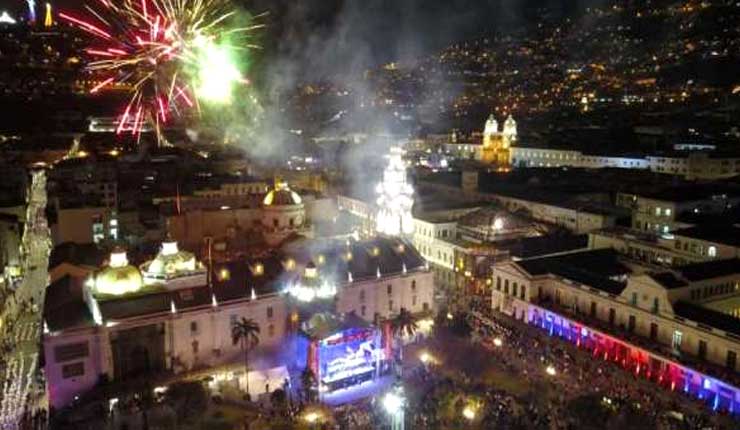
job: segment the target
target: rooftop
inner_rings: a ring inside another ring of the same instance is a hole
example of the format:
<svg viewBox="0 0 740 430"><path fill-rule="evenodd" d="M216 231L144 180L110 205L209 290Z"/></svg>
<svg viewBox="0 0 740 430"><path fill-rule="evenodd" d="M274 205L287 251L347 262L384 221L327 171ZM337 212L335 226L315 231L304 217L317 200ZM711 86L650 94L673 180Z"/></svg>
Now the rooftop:
<svg viewBox="0 0 740 430"><path fill-rule="evenodd" d="M732 316L695 304L683 301L677 301L673 306L674 313L679 316L711 327L719 329L740 337L740 320Z"/></svg>
<svg viewBox="0 0 740 430"><path fill-rule="evenodd" d="M392 276L425 268L425 261L412 246L398 239L383 237L373 239L357 242L331 241L298 241L282 251L264 258L218 264L214 265L212 287L207 285L170 291L158 286L144 287L137 291L119 296L110 296L98 301L103 320L118 320L140 316L170 312L173 302L177 311L211 305L214 297L218 303L251 298L253 293L256 297L282 292L287 283L299 278L301 274L300 267L311 261L316 262L319 275L338 284L348 283L351 273L353 281L376 278L379 272L382 276ZM68 276L49 286L44 311L44 317L52 331L94 324L83 298L82 286L74 284Z"/></svg>
<svg viewBox="0 0 740 430"><path fill-rule="evenodd" d="M532 275L540 275L553 274L600 290L610 294L619 295L627 285L612 278L632 273L630 269L620 261L618 253L612 249L599 249L594 250L580 251L550 256L527 259L515 262L517 265Z"/></svg>
<svg viewBox="0 0 740 430"><path fill-rule="evenodd" d="M688 283L683 279L682 279L675 274L671 272L661 272L659 273L653 273L648 275L653 279L667 289L671 289L682 288L688 286Z"/></svg>
<svg viewBox="0 0 740 430"><path fill-rule="evenodd" d="M523 259L576 250L588 247L588 235L552 235L550 236L541 236L513 239L505 241L497 242L496 248L499 249L507 250L511 256Z"/></svg>
<svg viewBox="0 0 740 430"><path fill-rule="evenodd" d="M727 245L736 247L740 247L740 227L732 225L718 225L701 225L678 230L671 232L676 236L686 237L715 243Z"/></svg>
<svg viewBox="0 0 740 430"><path fill-rule="evenodd" d="M676 270L686 279L690 281L697 281L722 277L731 275L740 274L740 259L734 258L735 259L719 260L691 264L679 267Z"/></svg>

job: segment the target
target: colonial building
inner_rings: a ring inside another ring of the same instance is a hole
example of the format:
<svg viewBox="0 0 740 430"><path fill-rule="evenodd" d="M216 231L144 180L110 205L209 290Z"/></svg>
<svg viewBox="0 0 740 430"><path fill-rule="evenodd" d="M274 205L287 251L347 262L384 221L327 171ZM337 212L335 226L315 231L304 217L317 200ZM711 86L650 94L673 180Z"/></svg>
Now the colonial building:
<svg viewBox="0 0 740 430"><path fill-rule="evenodd" d="M740 173L740 158L739 154L717 153L702 151L674 151L669 153L639 154L609 153L585 149L581 150L574 147L562 148L554 148L542 146L519 146L511 148L511 163L514 167L525 168L535 167L542 168L558 168L562 167L644 169L659 173L683 177L690 180L699 179L719 179L732 177Z"/></svg>
<svg viewBox="0 0 740 430"><path fill-rule="evenodd" d="M410 244L398 239L378 238L361 242L329 241L298 241L264 258L214 264L210 272L189 253L179 250L174 240L166 242L157 256L137 267L129 263L124 252L118 250L112 253L107 263L84 281L66 274L48 286L44 311L44 333L45 369L50 404L57 408L65 405L103 380L122 381L147 375L171 375L225 364L242 362L243 352L231 340L231 325L241 317L251 318L261 327L259 348L255 353L270 362L294 367L295 359L283 356L288 337L295 329L294 305L296 297L311 301L317 293L310 297L294 288L306 272L327 284L328 297L338 315L352 314L371 323L389 319L404 307L417 315L433 311L434 280L424 260ZM262 393L263 387L249 387Z"/></svg>
<svg viewBox="0 0 740 430"><path fill-rule="evenodd" d="M168 232L173 238L188 248L195 249L203 245L204 239L209 238L217 244L227 247L229 243L237 245L246 241L248 236L261 239L270 247L277 246L287 238L295 236L313 236L313 229L310 214L322 215L318 212L326 212L327 208L319 200L313 197L307 202L279 178L266 194L255 194L251 193L236 195L227 205L214 198L197 199L193 198L182 202L182 207L166 212L165 217Z"/></svg>
<svg viewBox="0 0 740 430"><path fill-rule="evenodd" d="M602 249L514 261L496 262L493 271L492 307L508 314L538 324L544 321L543 313L601 331L619 340L621 345L650 351L651 356L691 367L699 366L703 372L721 382L735 402L740 402L737 373L739 367L736 355L740 352L740 320L733 317L740 292L740 261L736 259L714 261L687 265L671 270L640 265L618 256L615 251Z"/></svg>

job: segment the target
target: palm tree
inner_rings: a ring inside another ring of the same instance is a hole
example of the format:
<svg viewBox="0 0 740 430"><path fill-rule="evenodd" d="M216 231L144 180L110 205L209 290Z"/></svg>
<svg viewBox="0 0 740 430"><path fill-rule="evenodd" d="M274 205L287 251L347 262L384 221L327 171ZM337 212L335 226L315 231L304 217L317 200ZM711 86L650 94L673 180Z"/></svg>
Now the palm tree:
<svg viewBox="0 0 740 430"><path fill-rule="evenodd" d="M242 317L241 320L235 321L232 325L232 339L233 345L239 343L241 348L245 355L246 390L249 397L249 377L248 373L249 369L249 351L259 344L260 325L253 320Z"/></svg>
<svg viewBox="0 0 740 430"><path fill-rule="evenodd" d="M391 320L391 330L395 338L398 340L405 335L410 337L414 335L418 329L418 327L415 316L410 313L406 308L402 307L396 317ZM403 346L399 340L399 359L402 367L403 353Z"/></svg>

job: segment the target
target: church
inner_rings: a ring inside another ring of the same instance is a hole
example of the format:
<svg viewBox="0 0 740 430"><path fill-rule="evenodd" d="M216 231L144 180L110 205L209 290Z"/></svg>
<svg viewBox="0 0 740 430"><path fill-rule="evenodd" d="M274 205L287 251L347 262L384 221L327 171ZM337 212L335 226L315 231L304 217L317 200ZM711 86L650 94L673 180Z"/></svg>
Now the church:
<svg viewBox="0 0 740 430"><path fill-rule="evenodd" d="M494 115L491 113L485 124L480 158L484 163L497 165L500 168L508 168L511 164L511 147L517 140L517 126L516 122L510 114L504 122L502 130L499 130L499 125Z"/></svg>
<svg viewBox="0 0 740 430"><path fill-rule="evenodd" d="M98 268L85 277L66 275L57 278L48 286L44 308L44 359L49 403L59 409L103 383L115 383L146 378L167 383L182 375L234 367L230 375L253 381L262 366L284 369L292 374L308 366L321 373L320 389L342 388L388 370L391 354L386 323L402 309L408 310L430 326L434 308L433 274L421 254L402 236L384 233L362 241L344 237L315 238L300 234L307 226L302 197L280 181L261 201L257 230L264 234L266 253L233 259L202 262L193 253L183 250L173 236L161 244L158 254L139 265L131 264L125 250L116 247ZM251 355L259 359L244 376L243 350L231 340L231 326L242 318L251 319L260 326L259 345ZM251 396L265 395L265 387L280 388L280 384L248 383ZM338 356L332 345L356 345L356 354L351 357ZM403 212L392 211L400 231L404 231ZM320 352L309 359L307 352L310 344ZM404 188L403 196L410 196L411 191Z"/></svg>

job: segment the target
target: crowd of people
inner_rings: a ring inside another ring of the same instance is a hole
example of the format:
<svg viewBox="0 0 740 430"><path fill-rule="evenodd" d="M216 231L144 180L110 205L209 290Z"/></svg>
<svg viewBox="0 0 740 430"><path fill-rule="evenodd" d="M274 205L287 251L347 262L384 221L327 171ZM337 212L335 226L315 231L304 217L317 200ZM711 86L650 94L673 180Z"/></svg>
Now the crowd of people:
<svg viewBox="0 0 740 430"><path fill-rule="evenodd" d="M383 420L387 418L382 415L376 399L367 399L354 403L340 406L333 410L336 426L339 430L367 430L376 429L382 426Z"/></svg>
<svg viewBox="0 0 740 430"><path fill-rule="evenodd" d="M39 406L44 395L44 386L42 374L38 363L39 325L33 317L38 310L33 298L18 299L14 290L8 288L3 295L4 301L0 332L0 375L2 382L2 389L0 393L0 424L1 428L37 430L46 428L47 418L47 411Z"/></svg>
<svg viewBox="0 0 740 430"><path fill-rule="evenodd" d="M723 421L731 422L732 418L709 412L706 404L680 393L661 389L615 364L593 359L591 354L556 338L551 338L537 328L501 315L493 318L480 317L472 321L475 328L474 338L491 351L508 372L522 375L526 382L532 384L551 376L547 381L557 388L557 396L550 405L551 416L549 420L556 423L555 428L568 428L572 425L566 417L570 415L567 407L573 399L587 395L596 395L614 406L625 405L636 408L657 426L669 423L682 417L685 422L709 422L721 427Z"/></svg>

